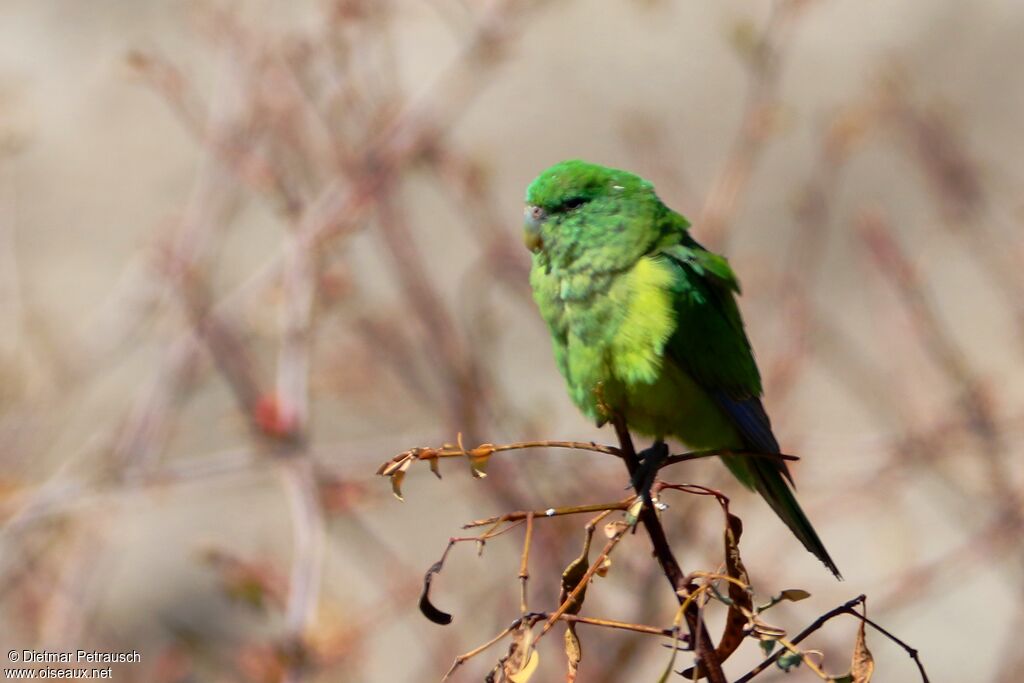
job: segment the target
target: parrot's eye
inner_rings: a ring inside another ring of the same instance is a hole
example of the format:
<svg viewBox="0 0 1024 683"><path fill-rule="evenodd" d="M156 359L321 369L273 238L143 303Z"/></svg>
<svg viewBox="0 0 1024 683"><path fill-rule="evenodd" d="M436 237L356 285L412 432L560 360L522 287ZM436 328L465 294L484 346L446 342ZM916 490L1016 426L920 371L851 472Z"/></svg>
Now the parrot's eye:
<svg viewBox="0 0 1024 683"><path fill-rule="evenodd" d="M559 209L563 211L570 211L579 207L586 203L588 200L584 197L576 196L578 197L572 197L564 201L559 205Z"/></svg>

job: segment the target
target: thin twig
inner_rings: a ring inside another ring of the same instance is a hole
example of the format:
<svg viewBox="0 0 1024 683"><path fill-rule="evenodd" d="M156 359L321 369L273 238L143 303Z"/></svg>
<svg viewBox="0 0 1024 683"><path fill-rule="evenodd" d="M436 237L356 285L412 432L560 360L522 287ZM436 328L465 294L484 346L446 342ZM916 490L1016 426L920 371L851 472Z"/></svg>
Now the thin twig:
<svg viewBox="0 0 1024 683"><path fill-rule="evenodd" d="M457 657L449 669L440 680L445 681L461 666L468 660L474 657L499 642L505 637L517 629L521 624L523 620L521 618L514 621L511 625L483 644Z"/></svg>
<svg viewBox="0 0 1024 683"><path fill-rule="evenodd" d="M527 593L527 588L529 576L528 561L529 563L529 554L532 541L534 525L534 513L528 512L526 518L526 530L519 572L518 577L521 584L520 609L521 614L525 614L528 608Z"/></svg>
<svg viewBox="0 0 1024 683"><path fill-rule="evenodd" d="M828 621L842 614L849 614L861 620L898 645L913 659L919 671L923 683L929 683L929 679L916 649L912 647L853 608L863 604L867 597L862 594L823 614L797 635L787 642L791 645L795 646L825 625ZM778 650L759 664L746 674L737 679L734 683L746 683L772 665L786 652L791 650L784 648Z"/></svg>
<svg viewBox="0 0 1024 683"><path fill-rule="evenodd" d="M656 635L671 638L676 635L676 630L672 628L661 628L645 625L626 622L588 617L582 617L577 615L563 614L557 618L561 621L584 624L614 629L624 630L651 635ZM688 636L680 633L679 638L684 641L688 640Z"/></svg>
<svg viewBox="0 0 1024 683"><path fill-rule="evenodd" d="M618 502L562 507L531 511L517 511L498 516L472 521L463 525L464 529L489 525L499 522L505 522L522 520L530 516L547 518L552 517L615 510L627 510L635 500L635 496L631 496Z"/></svg>

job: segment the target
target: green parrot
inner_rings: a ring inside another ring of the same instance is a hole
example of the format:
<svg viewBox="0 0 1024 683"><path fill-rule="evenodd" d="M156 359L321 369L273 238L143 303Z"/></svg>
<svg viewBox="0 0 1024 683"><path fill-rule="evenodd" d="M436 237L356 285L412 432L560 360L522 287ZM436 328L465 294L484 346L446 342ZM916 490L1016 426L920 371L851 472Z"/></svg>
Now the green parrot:
<svg viewBox="0 0 1024 683"><path fill-rule="evenodd" d="M632 430L661 439L672 435L694 449L724 449L771 454L781 453L762 402L761 380L735 298L740 286L726 259L703 248L688 232L689 221L660 202L651 183L629 172L571 159L546 169L530 184L526 196L524 241L533 254L530 280L535 300L551 334L556 361L574 403L600 426L617 413ZM839 578L839 571L793 494L791 476L784 460L724 455L722 461L745 486L758 492L805 546Z"/></svg>

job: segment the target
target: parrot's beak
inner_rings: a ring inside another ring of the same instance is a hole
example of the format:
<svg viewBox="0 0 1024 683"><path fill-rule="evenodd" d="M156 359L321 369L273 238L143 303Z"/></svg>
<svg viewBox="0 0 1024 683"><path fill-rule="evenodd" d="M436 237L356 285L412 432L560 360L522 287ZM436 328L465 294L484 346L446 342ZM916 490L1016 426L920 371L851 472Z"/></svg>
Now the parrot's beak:
<svg viewBox="0 0 1024 683"><path fill-rule="evenodd" d="M543 240L540 231L542 223L546 217L546 213L541 207L529 205L524 208L524 231L523 238L525 246L533 253L539 252L543 247Z"/></svg>

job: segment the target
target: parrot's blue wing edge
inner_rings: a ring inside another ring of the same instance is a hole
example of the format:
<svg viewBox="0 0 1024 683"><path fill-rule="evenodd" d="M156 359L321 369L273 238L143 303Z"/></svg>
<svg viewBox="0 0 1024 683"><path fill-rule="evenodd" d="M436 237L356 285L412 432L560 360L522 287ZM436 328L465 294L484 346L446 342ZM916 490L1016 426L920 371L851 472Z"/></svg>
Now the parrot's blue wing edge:
<svg viewBox="0 0 1024 683"><path fill-rule="evenodd" d="M715 401L720 408L729 418L739 432L746 445L753 451L764 453L776 454L780 452L778 443L772 431L769 418L760 399L756 397L741 399L736 399L721 391L717 391L712 394Z"/></svg>

